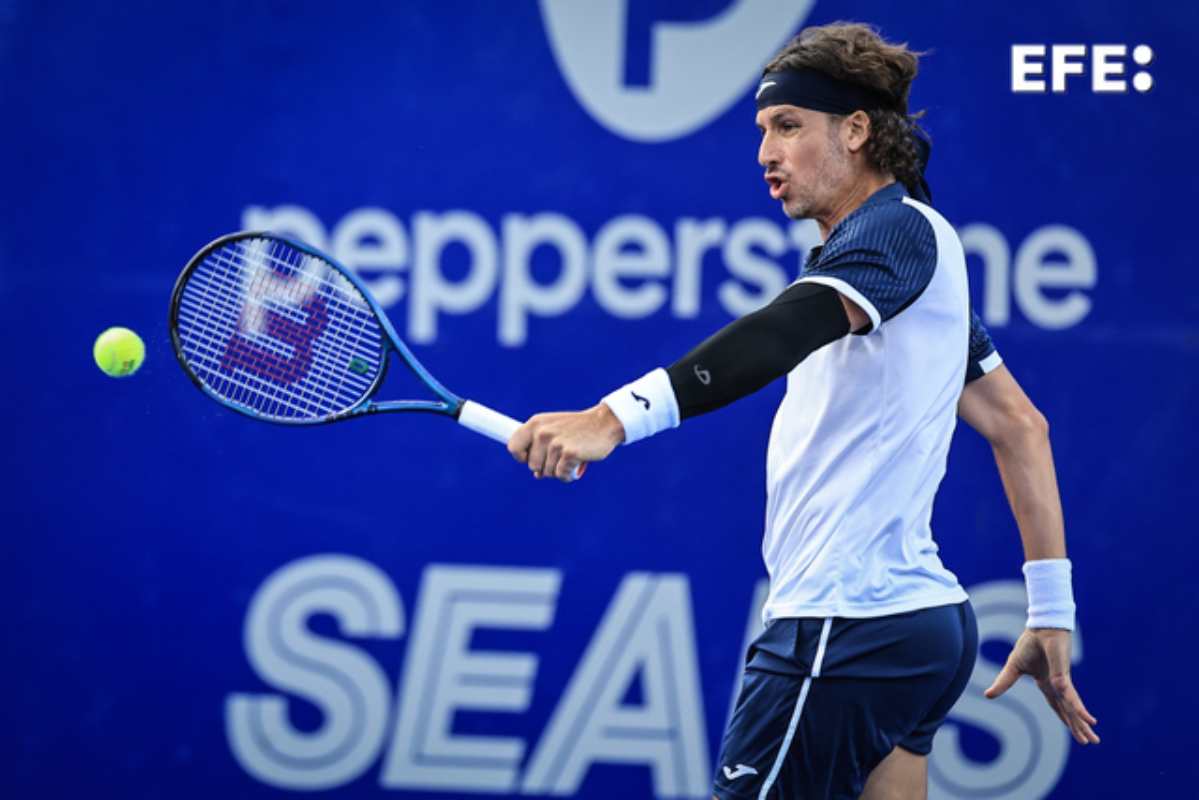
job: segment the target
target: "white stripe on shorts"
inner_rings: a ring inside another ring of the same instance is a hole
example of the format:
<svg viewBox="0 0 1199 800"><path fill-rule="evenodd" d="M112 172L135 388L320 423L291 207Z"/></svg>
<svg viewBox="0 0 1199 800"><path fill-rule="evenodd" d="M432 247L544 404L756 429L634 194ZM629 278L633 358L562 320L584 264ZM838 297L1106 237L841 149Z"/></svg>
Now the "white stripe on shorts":
<svg viewBox="0 0 1199 800"><path fill-rule="evenodd" d="M785 760L800 719L803 707L813 678L819 677L826 649L832 622L832 617L825 618L822 628L820 639L810 675L805 677L785 736L773 766L762 786L758 796L759 800L765 800L770 789L773 785Z"/></svg>

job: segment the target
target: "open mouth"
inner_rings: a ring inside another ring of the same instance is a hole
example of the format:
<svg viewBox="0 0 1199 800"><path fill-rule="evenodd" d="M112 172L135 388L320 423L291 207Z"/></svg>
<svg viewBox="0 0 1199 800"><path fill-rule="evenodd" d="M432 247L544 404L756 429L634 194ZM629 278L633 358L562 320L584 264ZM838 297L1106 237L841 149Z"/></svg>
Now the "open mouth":
<svg viewBox="0 0 1199 800"><path fill-rule="evenodd" d="M770 196L776 200L782 197L785 191L786 186L786 182L781 176L775 175L769 175L765 178L769 186Z"/></svg>

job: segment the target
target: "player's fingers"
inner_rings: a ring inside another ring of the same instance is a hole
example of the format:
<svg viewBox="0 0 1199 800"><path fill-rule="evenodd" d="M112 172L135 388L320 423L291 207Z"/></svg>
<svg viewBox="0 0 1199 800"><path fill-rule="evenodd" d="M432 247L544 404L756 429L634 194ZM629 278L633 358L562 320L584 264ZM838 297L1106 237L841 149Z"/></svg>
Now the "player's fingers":
<svg viewBox="0 0 1199 800"><path fill-rule="evenodd" d="M557 465L555 472L555 477L564 482L571 482L576 478L575 471L579 463L577 456L572 452L568 451L564 451Z"/></svg>
<svg viewBox="0 0 1199 800"><path fill-rule="evenodd" d="M1076 740L1082 745L1093 744L1097 744L1101 741L1090 725L1077 715L1072 715L1072 731Z"/></svg>
<svg viewBox="0 0 1199 800"><path fill-rule="evenodd" d="M1009 661L1003 668L990 687L984 691L984 696L989 699L994 699L1005 693L1016 681L1020 677L1020 673Z"/></svg>
<svg viewBox="0 0 1199 800"><path fill-rule="evenodd" d="M509 440L507 445L507 449L514 459L521 463L527 462L529 449L530 449L532 434L530 424L526 422L515 431Z"/></svg>
<svg viewBox="0 0 1199 800"><path fill-rule="evenodd" d="M544 466L549 446L553 439L553 434L544 428L540 428L533 434L527 465L537 479L545 474Z"/></svg>
<svg viewBox="0 0 1199 800"><path fill-rule="evenodd" d="M1091 726L1097 724L1097 719L1087 710L1076 690L1071 686L1063 698L1063 703L1072 720L1074 727L1081 744L1094 743L1099 743L1099 738Z"/></svg>
<svg viewBox="0 0 1199 800"><path fill-rule="evenodd" d="M1060 703L1051 693L1042 691L1047 703L1065 726L1073 738L1078 739L1071 720Z"/></svg>
<svg viewBox="0 0 1199 800"><path fill-rule="evenodd" d="M563 449L562 444L558 441L552 441L547 448L546 458L542 470L543 476L556 478L560 477L558 473L559 464L562 460Z"/></svg>
<svg viewBox="0 0 1199 800"><path fill-rule="evenodd" d="M1047 702L1067 728L1074 739L1081 744L1087 744L1094 735L1085 724L1074 714L1073 710L1065 696L1048 680L1043 680L1037 682Z"/></svg>
<svg viewBox="0 0 1199 800"><path fill-rule="evenodd" d="M1047 697L1051 696L1056 703L1059 715L1070 729L1076 741L1084 745L1097 738L1083 716L1085 710L1067 672L1052 675L1042 688Z"/></svg>
<svg viewBox="0 0 1199 800"><path fill-rule="evenodd" d="M577 455L565 455L559 465L558 476L563 482L570 483L582 478L587 468L587 462L581 461Z"/></svg>
<svg viewBox="0 0 1199 800"><path fill-rule="evenodd" d="M1069 726L1071 734L1075 740L1081 745L1086 745L1091 743L1097 738L1088 725L1077 717L1068 713Z"/></svg>
<svg viewBox="0 0 1199 800"><path fill-rule="evenodd" d="M1084 719L1089 725L1094 725L1098 724L1098 720L1091 714L1076 691L1074 691L1073 695L1080 718Z"/></svg>
<svg viewBox="0 0 1199 800"><path fill-rule="evenodd" d="M560 439L551 446L550 456L547 461L545 474L549 477L553 477L564 482L569 482L572 477L573 466L577 461L577 454Z"/></svg>
<svg viewBox="0 0 1199 800"><path fill-rule="evenodd" d="M1054 694L1052 690L1042 687L1042 692L1045 697L1047 702L1065 726L1073 732L1072 722L1063 705L1059 697Z"/></svg>
<svg viewBox="0 0 1199 800"><path fill-rule="evenodd" d="M1097 724L1098 720L1086 708L1068 672L1063 675L1054 675L1048 681L1072 715L1089 724Z"/></svg>

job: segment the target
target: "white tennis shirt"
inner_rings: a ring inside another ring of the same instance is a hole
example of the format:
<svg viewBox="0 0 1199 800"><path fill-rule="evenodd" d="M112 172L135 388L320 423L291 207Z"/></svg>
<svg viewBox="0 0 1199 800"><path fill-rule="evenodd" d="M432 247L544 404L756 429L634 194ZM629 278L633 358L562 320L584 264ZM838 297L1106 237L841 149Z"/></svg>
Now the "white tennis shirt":
<svg viewBox="0 0 1199 800"><path fill-rule="evenodd" d="M893 183L877 192L831 231L823 247L813 253L799 280L830 286L855 302L871 319L869 334L846 336L812 353L787 376L787 390L773 422L767 457L767 504L763 555L771 580L763 617L873 617L964 601L968 597L953 574L942 565L930 527L934 497L943 476L970 350L971 318L963 247L951 225L933 209L908 197L901 185ZM985 371L999 364L992 347Z"/></svg>

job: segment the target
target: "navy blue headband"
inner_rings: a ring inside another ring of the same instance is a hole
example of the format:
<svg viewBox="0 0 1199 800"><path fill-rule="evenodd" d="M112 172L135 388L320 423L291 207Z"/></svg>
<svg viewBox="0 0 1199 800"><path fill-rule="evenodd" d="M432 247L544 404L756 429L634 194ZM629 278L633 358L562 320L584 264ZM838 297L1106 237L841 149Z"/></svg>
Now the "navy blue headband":
<svg viewBox="0 0 1199 800"><path fill-rule="evenodd" d="M855 111L888 110L898 111L896 102L882 93L861 85L838 79L816 70L807 68L767 73L760 82L755 97L758 110L775 105L786 104L831 114L848 115Z"/></svg>

